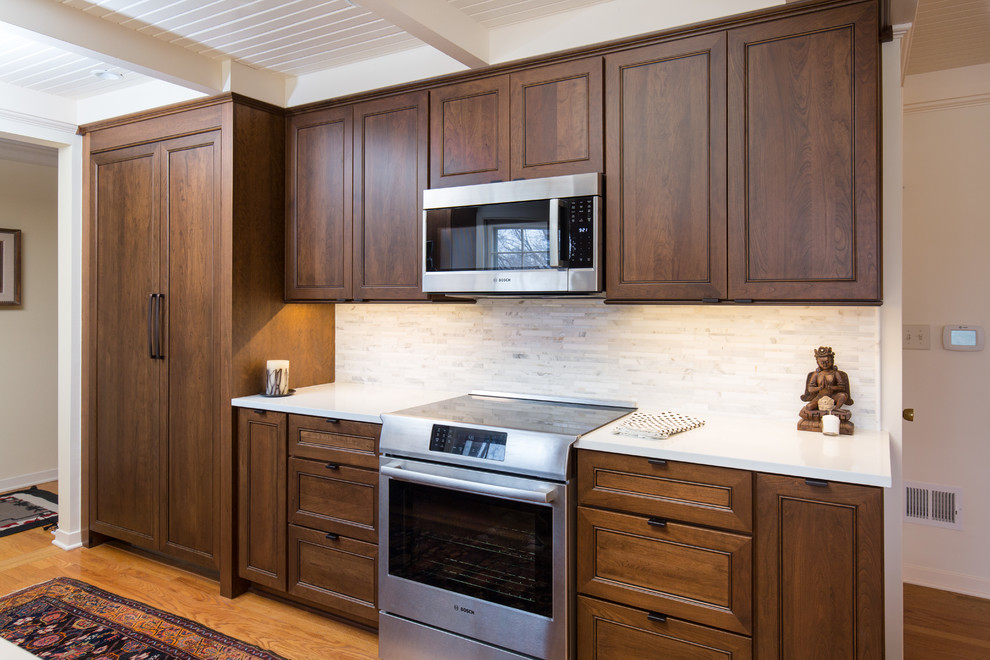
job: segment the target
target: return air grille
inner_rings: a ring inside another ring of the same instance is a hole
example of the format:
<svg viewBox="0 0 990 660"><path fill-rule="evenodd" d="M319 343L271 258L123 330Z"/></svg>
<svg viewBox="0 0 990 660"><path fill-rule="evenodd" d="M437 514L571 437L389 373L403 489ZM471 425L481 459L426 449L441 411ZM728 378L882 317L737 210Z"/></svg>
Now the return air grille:
<svg viewBox="0 0 990 660"><path fill-rule="evenodd" d="M915 482L905 482L905 500L904 521L962 530L962 489Z"/></svg>

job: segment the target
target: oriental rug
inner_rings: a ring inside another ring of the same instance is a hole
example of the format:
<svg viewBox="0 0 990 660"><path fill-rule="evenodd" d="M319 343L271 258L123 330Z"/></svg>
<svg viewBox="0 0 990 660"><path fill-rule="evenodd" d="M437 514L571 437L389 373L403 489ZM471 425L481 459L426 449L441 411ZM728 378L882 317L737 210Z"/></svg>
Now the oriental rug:
<svg viewBox="0 0 990 660"><path fill-rule="evenodd" d="M227 636L189 620L159 610L142 603L115 595L78 580L61 577L39 584L0 598L0 636L40 658L122 660L283 660L281 656Z"/></svg>
<svg viewBox="0 0 990 660"><path fill-rule="evenodd" d="M57 503L57 495L53 493L33 487L31 489L0 495L0 537L42 526L53 525L58 522Z"/></svg>

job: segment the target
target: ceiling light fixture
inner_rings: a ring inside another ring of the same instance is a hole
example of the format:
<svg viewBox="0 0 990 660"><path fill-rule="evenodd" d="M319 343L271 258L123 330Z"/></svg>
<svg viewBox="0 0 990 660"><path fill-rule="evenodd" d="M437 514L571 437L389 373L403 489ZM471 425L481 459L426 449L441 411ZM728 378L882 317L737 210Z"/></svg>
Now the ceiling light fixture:
<svg viewBox="0 0 990 660"><path fill-rule="evenodd" d="M122 74L114 72L104 69L97 69L90 71L92 75L102 80L113 81L121 80L123 78Z"/></svg>

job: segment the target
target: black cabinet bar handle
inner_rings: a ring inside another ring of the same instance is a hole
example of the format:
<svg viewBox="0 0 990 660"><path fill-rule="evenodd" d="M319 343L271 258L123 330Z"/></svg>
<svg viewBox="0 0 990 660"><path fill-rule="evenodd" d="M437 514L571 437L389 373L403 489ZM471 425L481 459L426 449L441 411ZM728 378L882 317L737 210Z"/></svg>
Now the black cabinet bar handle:
<svg viewBox="0 0 990 660"><path fill-rule="evenodd" d="M652 465L661 466L665 466L667 465L667 461L663 459L648 459L648 463Z"/></svg>
<svg viewBox="0 0 990 660"><path fill-rule="evenodd" d="M254 409L253 411L255 414L264 415L266 414L266 411L261 409Z"/></svg>
<svg viewBox="0 0 990 660"><path fill-rule="evenodd" d="M335 418L325 418L325 422L331 424L336 424L340 422L340 420Z"/></svg>
<svg viewBox="0 0 990 660"><path fill-rule="evenodd" d="M154 348L152 330L153 316L153 310L156 294L150 294L148 299L147 322L147 338L149 355L151 359L155 359L156 357Z"/></svg>
<svg viewBox="0 0 990 660"><path fill-rule="evenodd" d="M805 483L810 486L817 487L827 487L830 483L826 480L822 480L809 478L805 478Z"/></svg>
<svg viewBox="0 0 990 660"><path fill-rule="evenodd" d="M660 613L650 611L647 616L648 620L657 622L661 623L665 623L667 620L667 615Z"/></svg>
<svg viewBox="0 0 990 660"><path fill-rule="evenodd" d="M334 533L326 533L325 538L329 540L335 540L339 539L339 535Z"/></svg>
<svg viewBox="0 0 990 660"><path fill-rule="evenodd" d="M667 520L662 518L656 517L650 517L647 521L649 525L660 527L665 527L667 523Z"/></svg>
<svg viewBox="0 0 990 660"><path fill-rule="evenodd" d="M162 330L163 317L162 310L162 305L166 294L158 293L158 302L156 308L156 321L157 343L157 355L158 359L165 360Z"/></svg>
<svg viewBox="0 0 990 660"><path fill-rule="evenodd" d="M333 463L326 463L325 466L327 469L336 470L340 468L339 464Z"/></svg>

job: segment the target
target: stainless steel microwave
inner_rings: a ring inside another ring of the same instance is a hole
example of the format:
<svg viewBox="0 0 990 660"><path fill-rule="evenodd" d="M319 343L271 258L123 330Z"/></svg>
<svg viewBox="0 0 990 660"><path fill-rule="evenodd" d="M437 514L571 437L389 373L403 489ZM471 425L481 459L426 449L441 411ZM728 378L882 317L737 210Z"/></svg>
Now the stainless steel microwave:
<svg viewBox="0 0 990 660"><path fill-rule="evenodd" d="M601 253L602 177L600 173L584 174L425 190L423 194L424 209L423 290L428 293L472 295L535 295L594 294L602 291Z"/></svg>

